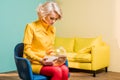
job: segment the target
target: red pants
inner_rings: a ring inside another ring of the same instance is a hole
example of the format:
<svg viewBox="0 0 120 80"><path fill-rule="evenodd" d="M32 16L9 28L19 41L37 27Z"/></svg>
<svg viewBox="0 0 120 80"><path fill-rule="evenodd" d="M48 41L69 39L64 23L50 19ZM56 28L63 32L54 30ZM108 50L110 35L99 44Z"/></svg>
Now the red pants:
<svg viewBox="0 0 120 80"><path fill-rule="evenodd" d="M61 65L63 66L46 66L42 67L41 72L40 70L40 74L44 75L52 77L51 78L51 80L68 80L69 69L68 68L66 65Z"/></svg>

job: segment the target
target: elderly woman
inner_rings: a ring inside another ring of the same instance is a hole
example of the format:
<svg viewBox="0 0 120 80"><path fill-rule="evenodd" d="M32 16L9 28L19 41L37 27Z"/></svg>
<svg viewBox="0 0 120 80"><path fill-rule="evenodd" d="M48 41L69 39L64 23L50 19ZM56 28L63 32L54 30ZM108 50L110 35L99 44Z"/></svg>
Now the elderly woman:
<svg viewBox="0 0 120 80"><path fill-rule="evenodd" d="M29 23L26 25L26 29L25 30L23 42L24 44L24 53L23 57L29 59L31 63L32 69L33 72L37 74L41 74L43 75L50 76L51 78L51 80L68 80L68 74L69 70L67 66L63 65L65 64L59 66L55 66L53 62L46 62L46 60L45 56L52 55L54 54L54 49L53 44L54 46L55 31L55 27L51 26L59 19L61 19L62 15L61 10L57 4L58 3L52 2L47 2L43 4L39 6L38 6L37 10L38 18L39 18L38 20L31 23Z"/></svg>

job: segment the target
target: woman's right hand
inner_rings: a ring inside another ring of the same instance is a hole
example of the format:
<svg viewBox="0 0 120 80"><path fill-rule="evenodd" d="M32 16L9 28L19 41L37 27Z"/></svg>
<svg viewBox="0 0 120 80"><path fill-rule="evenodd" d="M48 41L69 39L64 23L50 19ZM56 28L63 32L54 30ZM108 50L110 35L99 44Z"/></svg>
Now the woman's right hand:
<svg viewBox="0 0 120 80"><path fill-rule="evenodd" d="M47 58L44 58L40 60L40 63L45 66L52 66L53 64L53 62L51 61L47 61L46 62Z"/></svg>

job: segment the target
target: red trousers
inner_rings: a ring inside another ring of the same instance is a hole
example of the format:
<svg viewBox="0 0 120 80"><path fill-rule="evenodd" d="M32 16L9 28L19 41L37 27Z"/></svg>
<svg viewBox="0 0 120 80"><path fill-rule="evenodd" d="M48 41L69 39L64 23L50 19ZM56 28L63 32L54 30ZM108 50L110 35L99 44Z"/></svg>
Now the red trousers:
<svg viewBox="0 0 120 80"><path fill-rule="evenodd" d="M51 78L51 80L68 80L69 69L68 68L66 65L61 65L63 66L46 66L42 67L41 72L40 70L40 74L44 75L52 77Z"/></svg>

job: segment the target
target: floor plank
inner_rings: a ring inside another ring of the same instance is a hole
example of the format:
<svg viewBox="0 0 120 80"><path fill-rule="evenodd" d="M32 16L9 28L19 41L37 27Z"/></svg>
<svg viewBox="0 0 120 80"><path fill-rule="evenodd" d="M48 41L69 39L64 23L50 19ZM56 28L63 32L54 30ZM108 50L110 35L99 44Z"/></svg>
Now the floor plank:
<svg viewBox="0 0 120 80"><path fill-rule="evenodd" d="M113 72L109 71L106 73L107 72L102 72L97 74L96 77L92 77L92 74L91 73L81 72L76 72L72 71L74 72L70 72L70 76L69 80L120 80L120 73L116 72ZM20 80L18 76L17 72L11 72L9 73L4 73L0 74L0 80Z"/></svg>

